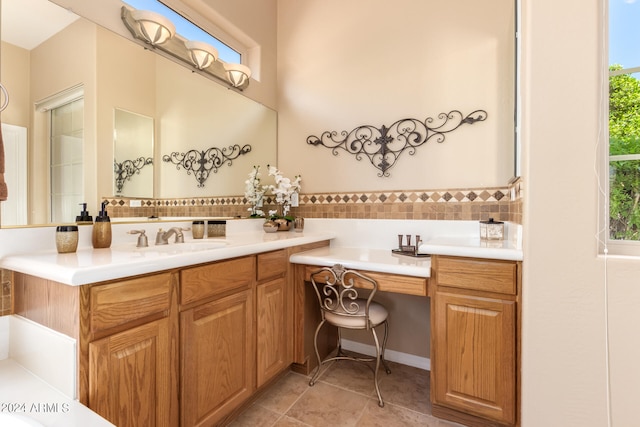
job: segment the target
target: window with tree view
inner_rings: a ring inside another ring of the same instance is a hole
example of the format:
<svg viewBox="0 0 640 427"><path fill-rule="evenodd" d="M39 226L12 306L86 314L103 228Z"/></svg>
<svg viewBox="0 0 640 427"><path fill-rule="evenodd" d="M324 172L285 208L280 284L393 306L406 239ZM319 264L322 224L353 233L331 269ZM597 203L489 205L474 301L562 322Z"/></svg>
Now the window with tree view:
<svg viewBox="0 0 640 427"><path fill-rule="evenodd" d="M640 23L640 0L609 0L609 239L614 240L640 241Z"/></svg>

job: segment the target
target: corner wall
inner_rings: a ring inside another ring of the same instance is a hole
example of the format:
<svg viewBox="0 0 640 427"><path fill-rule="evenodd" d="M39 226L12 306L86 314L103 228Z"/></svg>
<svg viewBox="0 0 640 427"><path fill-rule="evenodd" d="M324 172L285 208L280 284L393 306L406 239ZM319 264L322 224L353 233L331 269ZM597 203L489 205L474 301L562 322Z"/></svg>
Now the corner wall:
<svg viewBox="0 0 640 427"><path fill-rule="evenodd" d="M637 338L637 326L640 322L640 258L605 256L599 253L597 236L604 227L604 197L599 191L599 177L607 174L607 167L600 168L599 154L606 152L607 144L604 134L606 127L607 58L604 39L606 2L602 0L587 1L523 0L522 128L523 158L523 175L527 185L523 211L524 259L523 266L522 427L555 426L601 427L609 425L607 386L611 387L611 426L632 426L638 424L637 398L640 394L640 349ZM610 358L610 370L605 362Z"/></svg>

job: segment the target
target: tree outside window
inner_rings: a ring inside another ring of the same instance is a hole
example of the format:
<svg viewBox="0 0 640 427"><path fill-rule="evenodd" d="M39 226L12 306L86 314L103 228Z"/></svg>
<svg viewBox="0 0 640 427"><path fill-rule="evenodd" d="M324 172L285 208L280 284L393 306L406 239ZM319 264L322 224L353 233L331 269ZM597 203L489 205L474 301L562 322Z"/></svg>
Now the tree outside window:
<svg viewBox="0 0 640 427"><path fill-rule="evenodd" d="M609 211L610 215L610 238L616 240L640 240L640 81L630 73L622 74L626 71L619 65L610 66L609 90L609 151L610 191Z"/></svg>

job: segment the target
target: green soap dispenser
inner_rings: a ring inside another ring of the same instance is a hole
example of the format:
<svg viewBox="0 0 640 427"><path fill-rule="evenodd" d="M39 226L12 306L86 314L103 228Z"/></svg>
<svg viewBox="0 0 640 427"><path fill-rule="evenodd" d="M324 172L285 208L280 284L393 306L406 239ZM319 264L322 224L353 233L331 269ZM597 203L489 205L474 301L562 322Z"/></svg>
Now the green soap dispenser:
<svg viewBox="0 0 640 427"><path fill-rule="evenodd" d="M111 224L110 219L105 209L108 202L104 200L101 205L101 209L99 213L96 217L92 232L92 244L94 248L109 248L111 244L112 238Z"/></svg>

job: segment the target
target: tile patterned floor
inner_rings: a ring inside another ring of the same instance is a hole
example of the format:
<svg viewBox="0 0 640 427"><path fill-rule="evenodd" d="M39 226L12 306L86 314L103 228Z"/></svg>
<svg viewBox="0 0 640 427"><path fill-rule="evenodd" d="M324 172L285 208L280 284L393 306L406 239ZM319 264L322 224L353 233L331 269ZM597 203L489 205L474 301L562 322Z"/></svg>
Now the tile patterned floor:
<svg viewBox="0 0 640 427"><path fill-rule="evenodd" d="M429 395L429 371L389 362L392 373L388 375L381 369L379 375L379 384L385 404L384 408L379 408L373 385L373 378L371 370L360 363L348 361L338 361L326 365L323 372L314 386L309 386L309 377L292 372L288 373L272 386L253 404L242 413L230 426L237 427L349 427L392 427L396 426L447 427L462 427L458 424L432 417Z"/></svg>

